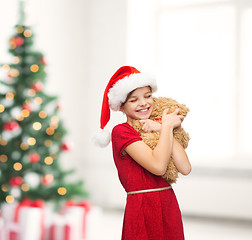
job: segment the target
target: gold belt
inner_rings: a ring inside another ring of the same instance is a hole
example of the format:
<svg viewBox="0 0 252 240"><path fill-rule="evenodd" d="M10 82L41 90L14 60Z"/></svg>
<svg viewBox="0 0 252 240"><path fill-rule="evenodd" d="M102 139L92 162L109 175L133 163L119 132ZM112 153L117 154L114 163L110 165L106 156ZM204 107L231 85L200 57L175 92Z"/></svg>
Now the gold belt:
<svg viewBox="0 0 252 240"><path fill-rule="evenodd" d="M158 191L162 191L167 190L172 188L172 186L167 186L169 187L158 188L152 189L148 189L135 191L127 192L127 195L129 195L141 193L154 192Z"/></svg>

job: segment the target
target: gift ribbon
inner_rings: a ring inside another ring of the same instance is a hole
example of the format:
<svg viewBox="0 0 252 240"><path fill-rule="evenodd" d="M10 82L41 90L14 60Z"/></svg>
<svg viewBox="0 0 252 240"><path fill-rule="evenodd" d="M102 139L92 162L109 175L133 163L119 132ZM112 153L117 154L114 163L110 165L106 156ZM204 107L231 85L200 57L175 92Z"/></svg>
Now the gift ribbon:
<svg viewBox="0 0 252 240"><path fill-rule="evenodd" d="M45 239L44 238L44 208L45 204L43 200L39 199L35 200L33 200L26 198L27 199L23 199L18 205L15 210L14 218L14 222L18 222L19 214L20 209L23 207L28 207L41 208L42 210L41 228L41 240Z"/></svg>
<svg viewBox="0 0 252 240"><path fill-rule="evenodd" d="M2 226L0 226L0 239L3 240L18 240L19 232L19 228L18 224L12 222L8 222L10 223L7 223Z"/></svg>
<svg viewBox="0 0 252 240"><path fill-rule="evenodd" d="M71 226L69 225L65 225L64 229L65 235L65 239L63 240L72 240L70 239L71 237Z"/></svg>
<svg viewBox="0 0 252 240"><path fill-rule="evenodd" d="M87 237L86 236L86 213L90 210L91 206L89 202L85 201L82 201L77 203L72 200L68 200L70 201L67 201L64 207L67 208L74 207L78 206L76 207L82 207L85 211L85 213L83 217L83 230L82 235L83 233L83 238Z"/></svg>
<svg viewBox="0 0 252 240"><path fill-rule="evenodd" d="M50 226L49 235L49 240L55 240L56 229L56 225L52 225Z"/></svg>
<svg viewBox="0 0 252 240"><path fill-rule="evenodd" d="M64 230L63 228L64 234L64 239L61 240L71 240L71 226L67 224L65 225L64 226ZM49 240L55 240L57 239L56 232L57 232L56 230L57 226L53 224L50 228L49 236Z"/></svg>
<svg viewBox="0 0 252 240"><path fill-rule="evenodd" d="M18 240L18 233L13 231L10 231L9 235L9 239L12 240Z"/></svg>

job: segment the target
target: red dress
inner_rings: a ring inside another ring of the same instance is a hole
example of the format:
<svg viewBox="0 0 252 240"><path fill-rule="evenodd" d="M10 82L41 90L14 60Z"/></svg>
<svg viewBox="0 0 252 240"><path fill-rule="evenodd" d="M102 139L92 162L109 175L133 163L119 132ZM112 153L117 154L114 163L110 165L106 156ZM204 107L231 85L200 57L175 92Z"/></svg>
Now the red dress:
<svg viewBox="0 0 252 240"><path fill-rule="evenodd" d="M169 188L169 190L145 193L140 193L127 196L127 201L124 215L124 219L122 235L122 240L184 240L183 225L181 217L181 214L177 200L173 190ZM117 168L120 181L126 192L164 187L170 186L161 176L156 176L145 169L141 166L128 155L122 154L122 151L130 144L136 141L142 141L140 134L127 123L123 123L114 127L112 133L112 143L114 160Z"/></svg>

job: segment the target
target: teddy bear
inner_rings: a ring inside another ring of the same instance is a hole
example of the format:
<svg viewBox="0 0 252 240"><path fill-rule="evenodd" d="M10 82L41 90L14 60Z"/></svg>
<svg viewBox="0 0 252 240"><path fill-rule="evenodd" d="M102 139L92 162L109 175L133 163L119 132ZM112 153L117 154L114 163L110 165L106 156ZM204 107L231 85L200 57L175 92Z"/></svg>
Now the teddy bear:
<svg viewBox="0 0 252 240"><path fill-rule="evenodd" d="M149 119L162 123L162 116L163 112L166 108L170 108L169 109L168 113L172 113L175 109L180 108L180 114L186 117L189 110L184 104L181 104L171 98L161 97L153 98L154 103L152 112ZM139 120L133 120L132 126L136 131L140 133L142 139L151 149L155 148L158 142L160 134L159 132L152 132L148 133L143 131ZM166 173L162 176L168 184L176 183L178 176L178 172L174 164L172 156L167 167ZM186 149L188 145L190 139L189 135L182 127L178 127L173 130L173 134L175 139L179 142L184 149Z"/></svg>

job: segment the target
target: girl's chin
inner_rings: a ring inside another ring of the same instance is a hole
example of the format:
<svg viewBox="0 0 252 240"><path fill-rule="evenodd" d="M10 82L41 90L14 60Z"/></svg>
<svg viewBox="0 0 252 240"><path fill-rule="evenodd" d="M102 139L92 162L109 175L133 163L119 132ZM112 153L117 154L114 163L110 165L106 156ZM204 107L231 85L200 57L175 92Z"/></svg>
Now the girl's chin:
<svg viewBox="0 0 252 240"><path fill-rule="evenodd" d="M150 116L150 114L141 114L140 116L140 114L136 117L140 120L145 120L149 118Z"/></svg>

